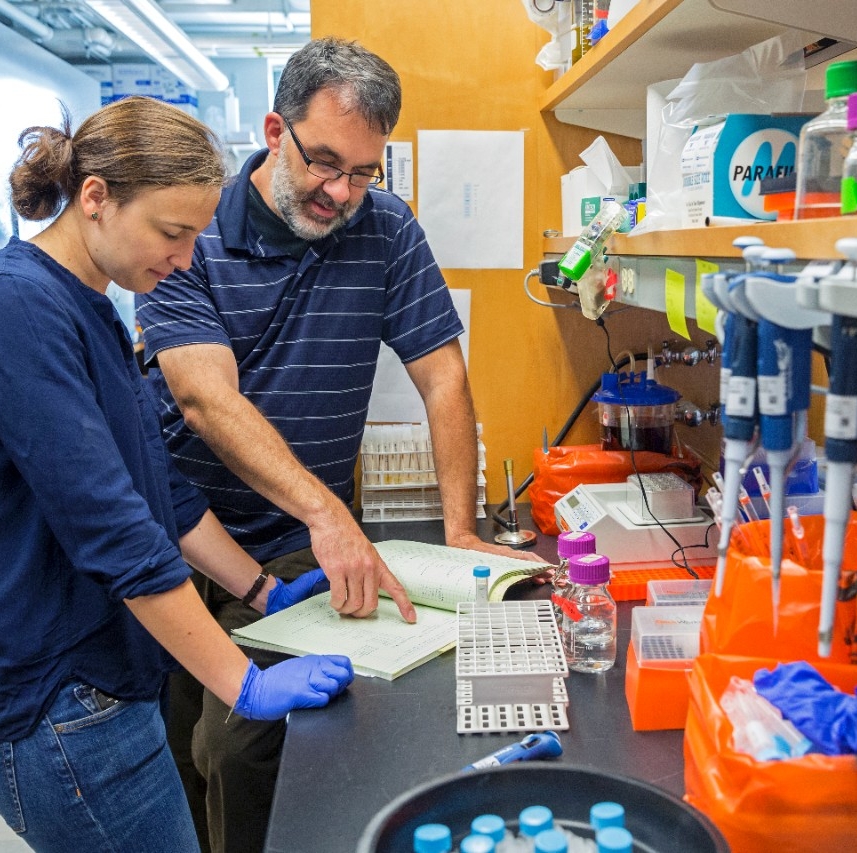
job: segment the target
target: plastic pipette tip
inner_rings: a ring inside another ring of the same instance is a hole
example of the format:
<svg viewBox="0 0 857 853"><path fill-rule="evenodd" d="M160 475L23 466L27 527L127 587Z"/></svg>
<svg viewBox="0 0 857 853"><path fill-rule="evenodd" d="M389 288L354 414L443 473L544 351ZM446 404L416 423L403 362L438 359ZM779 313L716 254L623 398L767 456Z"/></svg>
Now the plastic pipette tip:
<svg viewBox="0 0 857 853"><path fill-rule="evenodd" d="M715 572L715 595L719 598L721 594L725 577L726 550L720 550L718 554Z"/></svg>
<svg viewBox="0 0 857 853"><path fill-rule="evenodd" d="M775 575L772 579L772 616L773 636L776 637L778 630L778 620L780 600L780 577Z"/></svg>

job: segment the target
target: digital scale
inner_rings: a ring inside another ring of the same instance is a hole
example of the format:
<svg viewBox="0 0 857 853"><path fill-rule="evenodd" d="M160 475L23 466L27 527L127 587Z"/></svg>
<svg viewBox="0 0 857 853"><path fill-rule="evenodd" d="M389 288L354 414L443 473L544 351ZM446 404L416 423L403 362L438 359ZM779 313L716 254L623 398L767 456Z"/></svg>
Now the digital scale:
<svg viewBox="0 0 857 853"><path fill-rule="evenodd" d="M629 491L629 482L601 484L580 484L555 503L555 514L559 530L589 531L595 535L597 552L610 558L611 568L618 570L645 567L675 567L672 556L678 547L648 513L644 515L636 509L633 488ZM646 490L649 506L665 529L683 546L703 546L690 548L684 551L688 565L713 565L717 554L717 529L711 529L714 520L691 502L686 517L668 517L663 511L671 502L656 501L657 494ZM676 553L676 560L681 560L681 555ZM640 492L638 487L635 494L639 498Z"/></svg>

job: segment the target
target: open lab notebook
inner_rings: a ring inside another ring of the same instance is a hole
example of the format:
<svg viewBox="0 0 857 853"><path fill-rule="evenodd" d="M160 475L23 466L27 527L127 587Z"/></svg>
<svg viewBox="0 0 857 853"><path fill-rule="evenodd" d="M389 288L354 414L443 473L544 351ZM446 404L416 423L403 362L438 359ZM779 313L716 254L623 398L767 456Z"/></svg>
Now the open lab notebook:
<svg viewBox="0 0 857 853"><path fill-rule="evenodd" d="M474 565L489 566L489 601L500 601L510 586L545 570L546 564L491 555L482 552L401 540L376 543L376 548L388 566L405 587L417 611L417 624L408 624L402 618L395 603L389 598L380 598L377 611L370 617L358 619L340 615L329 606L329 593L316 596L233 632L233 639L241 645L269 649L293 655L318 654L342 654L350 657L356 673L392 680L455 646L457 637L456 603L475 599L475 584L472 572Z"/></svg>

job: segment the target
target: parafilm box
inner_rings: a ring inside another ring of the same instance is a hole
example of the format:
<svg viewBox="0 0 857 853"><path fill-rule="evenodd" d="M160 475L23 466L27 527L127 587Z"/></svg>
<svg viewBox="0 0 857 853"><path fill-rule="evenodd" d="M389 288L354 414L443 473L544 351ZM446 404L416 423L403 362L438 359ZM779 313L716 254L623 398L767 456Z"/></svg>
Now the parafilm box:
<svg viewBox="0 0 857 853"><path fill-rule="evenodd" d="M774 219L775 213L764 210L760 187L762 179L782 177L792 174L795 170L799 132L803 124L810 119L811 115L768 115L734 114L715 124L696 128L683 149L681 160L683 206L682 223L685 228L705 226L707 217L724 217L750 219Z"/></svg>

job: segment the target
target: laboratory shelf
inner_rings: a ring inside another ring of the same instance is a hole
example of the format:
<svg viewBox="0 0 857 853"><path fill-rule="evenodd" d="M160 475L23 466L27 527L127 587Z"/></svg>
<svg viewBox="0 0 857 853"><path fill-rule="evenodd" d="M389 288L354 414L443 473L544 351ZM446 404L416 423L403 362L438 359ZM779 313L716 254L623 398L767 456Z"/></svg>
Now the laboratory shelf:
<svg viewBox="0 0 857 853"><path fill-rule="evenodd" d="M740 258L742 253L732 244L736 238L742 236L758 236L767 246L792 248L799 260L823 260L841 257L835 250L835 242L841 238L857 236L857 216L799 221L765 222L658 231L635 236L615 235L608 244L608 256L642 256L697 257L709 259ZM546 254L564 254L574 242L574 237L545 238L543 248Z"/></svg>
<svg viewBox="0 0 857 853"><path fill-rule="evenodd" d="M692 65L739 53L752 45L793 29L805 34L807 45L821 34L843 41L857 42L857 17L843 14L841 3L831 0L808 3L803 0L639 0L602 41L579 60L545 92L540 101L541 112L552 112L561 122L642 139L646 134L646 110L647 88L651 84L683 78Z"/></svg>

